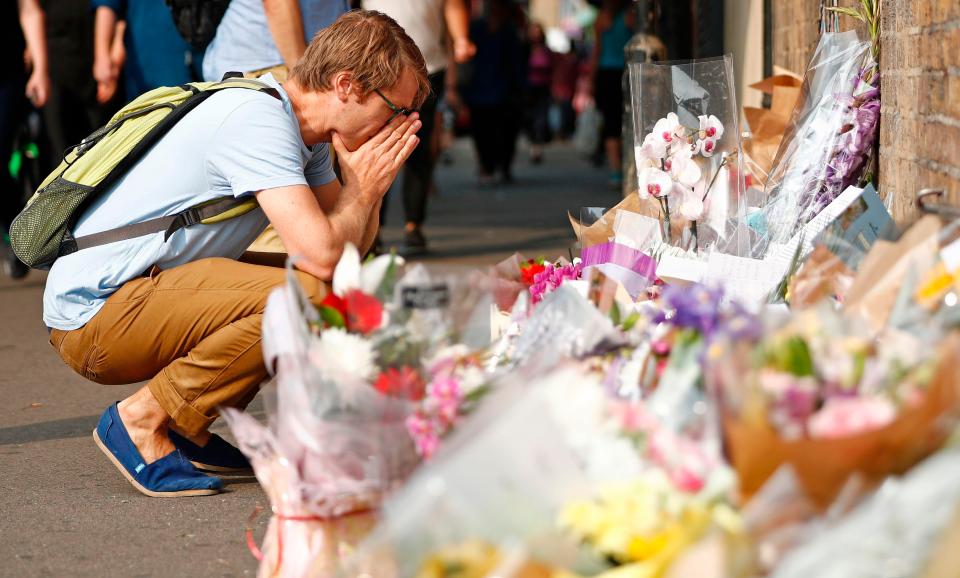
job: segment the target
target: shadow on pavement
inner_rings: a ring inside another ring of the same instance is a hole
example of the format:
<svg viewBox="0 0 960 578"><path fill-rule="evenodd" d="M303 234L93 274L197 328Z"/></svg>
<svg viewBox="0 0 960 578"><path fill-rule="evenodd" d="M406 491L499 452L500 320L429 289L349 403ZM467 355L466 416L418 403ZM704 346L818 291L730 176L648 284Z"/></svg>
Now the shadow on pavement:
<svg viewBox="0 0 960 578"><path fill-rule="evenodd" d="M0 428L0 446L63 439L76 438L90 435L97 423L99 415L90 415L10 427Z"/></svg>

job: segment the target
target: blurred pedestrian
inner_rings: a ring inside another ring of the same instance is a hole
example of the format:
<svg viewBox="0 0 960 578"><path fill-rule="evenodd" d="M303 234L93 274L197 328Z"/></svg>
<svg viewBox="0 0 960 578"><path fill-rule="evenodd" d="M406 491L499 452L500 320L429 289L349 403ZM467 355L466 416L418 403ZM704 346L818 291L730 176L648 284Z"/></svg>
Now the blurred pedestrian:
<svg viewBox="0 0 960 578"><path fill-rule="evenodd" d="M197 56L176 29L170 10L163 0L91 0L95 9L94 40L94 76L98 84L98 102L107 103L114 97L122 69L125 88L124 101L130 101L148 91L161 86L174 86L194 81L198 78L192 66ZM123 39L122 45L117 42L118 37Z"/></svg>
<svg viewBox="0 0 960 578"><path fill-rule="evenodd" d="M540 23L533 22L528 29L527 87L526 110L527 122L527 135L530 141L530 159L533 164L538 164L542 161L543 147L551 138L549 122L549 114L551 102L551 86L554 68L554 52L547 46L544 29Z"/></svg>
<svg viewBox="0 0 960 578"><path fill-rule="evenodd" d="M603 118L602 137L609 170L608 182L612 187L619 187L623 178L621 162L622 150L621 138L624 107L622 81L626 66L624 49L632 36L635 25L635 17L629 0L603 0L595 25L595 44L591 59L591 67L594 77L593 91L597 107Z"/></svg>
<svg viewBox="0 0 960 578"><path fill-rule="evenodd" d="M330 24L350 9L349 0L231 0L229 5L203 58L203 76L206 81L220 80L226 72L240 72L254 78L269 72L279 81L285 81L288 72L304 53L307 45L316 33Z"/></svg>
<svg viewBox="0 0 960 578"><path fill-rule="evenodd" d="M438 124L437 101L445 97L448 106L457 107L456 85L446 83L446 73L451 57L454 63L463 63L472 58L476 50L469 37L469 13L464 0L364 0L364 8L382 12L395 19L414 40L426 60L432 91L419 113L423 125L418 134L422 142L404 165L402 180L403 203L405 219L403 243L400 247L400 253L408 256L421 254L427 251L427 242L422 227L425 220L429 193L432 182L438 146L434 143L434 127ZM448 54L445 39L445 29L451 38L452 55ZM386 197L381 210L381 226L388 210Z"/></svg>
<svg viewBox="0 0 960 578"><path fill-rule="evenodd" d="M578 44L572 40L569 52L555 54L552 79L551 80L551 93L552 105L556 111L557 121L554 129L558 138L566 140L572 136L575 124L575 114L573 103L581 62Z"/></svg>
<svg viewBox="0 0 960 578"><path fill-rule="evenodd" d="M37 0L5 0L0 9L0 55L3 59L3 75L0 81L0 224L5 232L24 205L24 191L14 180L8 168L18 133L31 103L35 107L43 107L48 100L50 89L49 69L44 27L45 15ZM12 250L8 250L3 265L5 273L12 278L23 278L30 270L17 259Z"/></svg>
<svg viewBox="0 0 960 578"><path fill-rule="evenodd" d="M43 110L43 116L50 149L47 170L52 170L61 160L67 148L77 144L96 129L105 124L120 105L118 97L104 106L97 101L97 82L94 78L93 19L89 0L45 0L46 25L51 87L49 100Z"/></svg>
<svg viewBox="0 0 960 578"><path fill-rule="evenodd" d="M480 165L479 180L481 185L491 185L499 171L503 183L513 182L512 167L522 115L523 88L525 83L525 53L516 24L516 13L511 0L490 0L486 17L471 22L470 37L476 46L476 54L471 64L464 99L470 110L470 126Z"/></svg>

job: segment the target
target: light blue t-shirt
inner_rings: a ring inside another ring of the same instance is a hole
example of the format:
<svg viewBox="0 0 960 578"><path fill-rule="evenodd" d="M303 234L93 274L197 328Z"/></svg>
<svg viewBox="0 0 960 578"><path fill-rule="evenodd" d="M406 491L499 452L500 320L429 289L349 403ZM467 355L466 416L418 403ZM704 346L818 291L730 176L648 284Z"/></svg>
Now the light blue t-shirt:
<svg viewBox="0 0 960 578"><path fill-rule="evenodd" d="M225 196L249 195L265 189L302 184L317 187L335 180L326 143L308 147L302 141L298 123L287 95L269 74L260 79L280 90L282 101L264 93L243 89L227 89L210 97L176 124L130 171L86 210L73 231L76 237L176 213L204 201ZM245 215L210 225L199 224L178 230L165 243L164 231L86 249L58 258L48 274L44 295L44 323L49 327L67 331L81 327L97 314L108 297L128 281L138 277L154 265L167 269L203 258L217 257L238 258L269 223L259 207Z"/></svg>
<svg viewBox="0 0 960 578"><path fill-rule="evenodd" d="M283 64L283 59L273 40L267 23L262 0L232 0L229 5L204 56L202 71L205 81L219 81L226 72L249 72ZM309 44L315 33L332 23L341 15L349 10L349 0L299 0L305 40Z"/></svg>

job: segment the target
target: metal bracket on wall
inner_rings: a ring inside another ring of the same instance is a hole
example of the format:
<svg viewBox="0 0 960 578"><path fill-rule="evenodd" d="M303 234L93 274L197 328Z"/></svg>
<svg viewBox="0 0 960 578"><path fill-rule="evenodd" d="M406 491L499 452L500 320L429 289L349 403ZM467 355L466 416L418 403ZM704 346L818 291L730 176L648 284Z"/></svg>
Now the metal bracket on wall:
<svg viewBox="0 0 960 578"><path fill-rule="evenodd" d="M940 199L945 195L945 190L941 188L925 188L918 191L916 197L916 205L919 210L924 213L937 215L949 219L960 219L960 207L953 205L931 202L936 199Z"/></svg>

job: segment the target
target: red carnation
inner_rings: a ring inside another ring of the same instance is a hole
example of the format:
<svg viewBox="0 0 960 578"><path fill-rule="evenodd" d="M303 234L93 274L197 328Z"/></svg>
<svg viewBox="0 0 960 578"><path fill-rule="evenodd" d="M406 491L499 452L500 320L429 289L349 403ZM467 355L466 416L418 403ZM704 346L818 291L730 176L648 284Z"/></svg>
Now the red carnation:
<svg viewBox="0 0 960 578"><path fill-rule="evenodd" d="M521 267L522 280L525 285L530 286L534 284L536 275L542 273L545 269L545 264L529 261L528 263Z"/></svg>
<svg viewBox="0 0 960 578"><path fill-rule="evenodd" d="M348 331L366 335L380 328L383 317L383 306L376 298L356 289L348 291L344 296L342 301L346 304L344 317Z"/></svg>
<svg viewBox="0 0 960 578"><path fill-rule="evenodd" d="M400 397L413 401L419 401L423 399L425 390L425 383L421 376L411 367L404 365L399 370L395 368L389 368L382 372L374 383L374 387L385 395Z"/></svg>

